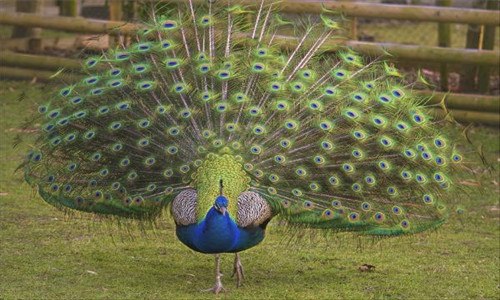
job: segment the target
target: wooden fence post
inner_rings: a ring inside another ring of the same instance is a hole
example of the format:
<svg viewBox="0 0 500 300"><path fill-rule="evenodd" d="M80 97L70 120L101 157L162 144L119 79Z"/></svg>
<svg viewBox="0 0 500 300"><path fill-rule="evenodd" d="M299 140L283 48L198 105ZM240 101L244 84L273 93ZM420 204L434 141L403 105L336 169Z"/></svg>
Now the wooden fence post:
<svg viewBox="0 0 500 300"><path fill-rule="evenodd" d="M123 18L123 1L121 0L109 0L108 4L109 10L109 19L112 21L121 21ZM116 47L118 45L123 41L123 37L120 35L117 36L109 38L109 47L112 48Z"/></svg>
<svg viewBox="0 0 500 300"><path fill-rule="evenodd" d="M349 35L350 39L355 40L357 40L357 32L358 18L355 16L350 16L349 18L348 16L349 31ZM354 0L338 0L341 2L351 2Z"/></svg>
<svg viewBox="0 0 500 300"><path fill-rule="evenodd" d="M438 47L451 47L451 29L449 23L438 23ZM448 66L445 62L440 65L440 86L441 90L445 91L449 91L448 83L449 73ZM452 0L437 0L436 2L437 6L441 6L446 7L451 6Z"/></svg>
<svg viewBox="0 0 500 300"><path fill-rule="evenodd" d="M67 16L74 17L78 16L78 0L64 0L59 2L60 11L60 15L63 16Z"/></svg>
<svg viewBox="0 0 500 300"><path fill-rule="evenodd" d="M138 13L139 5L138 0L130 0L125 2L124 1L123 8L124 12L123 12L125 20L135 22L139 21L138 20L139 15Z"/></svg>
<svg viewBox="0 0 500 300"><path fill-rule="evenodd" d="M42 48L41 34L42 30L41 28L35 28L15 26L12 32L11 38L29 38L29 50L33 52L41 52ZM16 0L16 12L25 12L38 14L42 13L43 4L43 0Z"/></svg>
<svg viewBox="0 0 500 300"><path fill-rule="evenodd" d="M472 65L465 65L460 76L460 87L461 91L466 92L473 92L476 88L476 83L477 67ZM472 49L478 49L480 45L479 46L480 34L480 25L469 24L467 32L465 48ZM484 0L473 0L473 8L484 8Z"/></svg>
<svg viewBox="0 0 500 300"><path fill-rule="evenodd" d="M489 91L490 79L490 75L491 67L487 66L480 66L478 70L478 89L480 93L488 93ZM496 26L485 26L484 29L483 41L482 45L482 49L487 50L492 50L494 47L495 38ZM499 10L499 1L488 1L486 8L492 10Z"/></svg>

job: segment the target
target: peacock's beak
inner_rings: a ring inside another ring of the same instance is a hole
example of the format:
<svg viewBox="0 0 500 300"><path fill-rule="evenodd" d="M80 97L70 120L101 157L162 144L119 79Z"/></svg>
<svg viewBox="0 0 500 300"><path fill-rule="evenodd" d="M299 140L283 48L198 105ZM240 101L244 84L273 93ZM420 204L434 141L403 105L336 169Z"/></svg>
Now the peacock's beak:
<svg viewBox="0 0 500 300"><path fill-rule="evenodd" d="M222 215L225 216L227 209L226 207L220 207L220 209L219 210Z"/></svg>
<svg viewBox="0 0 500 300"><path fill-rule="evenodd" d="M216 205L214 205L214 208L220 213L224 216L226 214L227 210L227 208L222 206Z"/></svg>

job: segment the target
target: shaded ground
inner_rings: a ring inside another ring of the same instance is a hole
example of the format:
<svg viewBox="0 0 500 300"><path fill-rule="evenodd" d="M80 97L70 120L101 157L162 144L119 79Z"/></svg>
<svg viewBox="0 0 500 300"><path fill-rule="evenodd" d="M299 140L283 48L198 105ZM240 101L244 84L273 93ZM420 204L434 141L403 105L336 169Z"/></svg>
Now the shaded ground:
<svg viewBox="0 0 500 300"><path fill-rule="evenodd" d="M213 257L190 251L175 238L172 222L167 217L154 232L146 229L146 236L132 224L119 225L98 221L87 215L79 215L68 219L64 214L42 201L14 170L22 158L26 145L36 128L31 128L22 133L28 137L26 143L16 149L12 148L15 135L20 132L19 124L33 112L36 100L43 99L44 95L39 86L26 83L0 82L0 152L0 299L27 298L114 298L175 299L179 298L280 299L368 299L372 298L409 299L498 299L500 294L499 180L497 170L493 177L482 175L479 180L485 188L483 193L473 194L463 204L465 214L454 217L439 230L414 236L379 240L356 237L350 234L292 240L277 223L271 223L267 239L259 246L242 254L247 280L242 288L236 289L231 274L233 256L223 255L223 281L230 291L218 297L198 291L213 284ZM471 131L472 140L483 143L486 157L498 169L500 159L499 130L475 126ZM373 272L361 272L358 268L364 264L376 266ZM24 100L19 101L20 95L24 92ZM476 172L483 173L482 166Z"/></svg>

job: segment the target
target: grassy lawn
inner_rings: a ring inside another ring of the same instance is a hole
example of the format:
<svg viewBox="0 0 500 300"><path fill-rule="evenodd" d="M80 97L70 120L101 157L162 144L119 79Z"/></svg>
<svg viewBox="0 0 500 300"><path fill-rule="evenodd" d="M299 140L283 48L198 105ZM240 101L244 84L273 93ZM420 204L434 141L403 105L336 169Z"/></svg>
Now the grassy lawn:
<svg viewBox="0 0 500 300"><path fill-rule="evenodd" d="M377 240L357 237L351 234L340 234L335 236L294 239L275 223L270 224L267 238L261 245L243 253L242 258L246 273L246 280L243 287L236 289L234 280L230 278L233 256L223 254L223 282L230 291L218 296L199 291L213 284L213 257L193 252L179 242L175 236L173 223L168 217L160 221L157 229L140 231L136 224L117 224L98 220L88 215L67 216L44 202L21 178L21 173L15 171L33 134L31 129L21 133L26 136L25 143L14 150L12 146L15 135L20 133L20 123L34 111L37 100L42 101L45 94L40 85L31 85L25 82L0 82L0 149L1 153L0 182L0 299L49 298L176 299L180 298L279 299L441 299L498 299L500 294L499 187L498 169L500 157L499 130L475 126L470 132L474 141L483 143L485 154L496 169L493 177L483 175L480 179L485 193L472 194L463 204L465 214L453 217L439 230L414 236ZM364 263L376 266L374 272L361 272L357 269ZM16 100L22 92L27 92L24 101Z"/></svg>

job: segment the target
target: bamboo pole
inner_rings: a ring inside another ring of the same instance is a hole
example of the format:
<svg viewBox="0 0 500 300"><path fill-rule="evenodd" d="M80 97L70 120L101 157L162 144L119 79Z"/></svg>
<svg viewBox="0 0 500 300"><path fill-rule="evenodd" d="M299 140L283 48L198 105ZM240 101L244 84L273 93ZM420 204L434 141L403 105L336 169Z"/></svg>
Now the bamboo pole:
<svg viewBox="0 0 500 300"><path fill-rule="evenodd" d="M75 70L82 70L82 65L80 61L72 59L49 56L36 55L24 54L16 53L8 51L2 51L0 54L0 65L4 66L8 66L30 68L42 69L51 70L57 70L62 68L66 69Z"/></svg>
<svg viewBox="0 0 500 300"><path fill-rule="evenodd" d="M449 23L438 23L438 46L441 47L447 47L447 48L451 46L451 29ZM448 81L449 73L448 66L445 62L440 65L440 86L442 91L448 91ZM439 6L443 7L447 7L451 6L451 0L437 0L436 3Z"/></svg>
<svg viewBox="0 0 500 300"><path fill-rule="evenodd" d="M480 66L478 70L478 89L480 93L489 93L490 77L491 66ZM494 47L496 26L484 26L484 32L482 45L482 49L487 50L492 50ZM490 10L496 11L498 14L499 6L499 1L488 1L486 8ZM496 65L496 69L498 70L498 65Z"/></svg>
<svg viewBox="0 0 500 300"><path fill-rule="evenodd" d="M413 91L418 95L426 97L429 99L426 105L430 105L439 104L444 98L444 103L447 108L464 110L477 111L496 113L500 113L500 96L491 96L472 94L445 93L441 92L436 92L425 90L421 91Z"/></svg>
<svg viewBox="0 0 500 300"><path fill-rule="evenodd" d="M441 7L408 5L389 5L372 3L356 2L324 1L319 0L304 2L304 0L285 0L280 2L280 7L282 11L292 13L302 13L319 14L324 12L323 8L330 10L334 10L345 14L349 17L357 17L376 18L406 20L415 21L447 23L479 24L499 26L499 16L494 12L483 10L473 10L462 8ZM259 5L261 1L249 0L242 0L243 4L254 7ZM185 0L162 0L165 2L185 2ZM195 2L202 3L206 3L206 0L195 0ZM218 0L218 2L226 2L229 0Z"/></svg>
<svg viewBox="0 0 500 300"><path fill-rule="evenodd" d="M496 113L482 112L471 111L459 110L449 110L450 115L457 121L463 123L477 123L490 125L498 127L500 124L500 114ZM431 114L438 118L443 118L446 116L445 112L441 109L432 109Z"/></svg>

